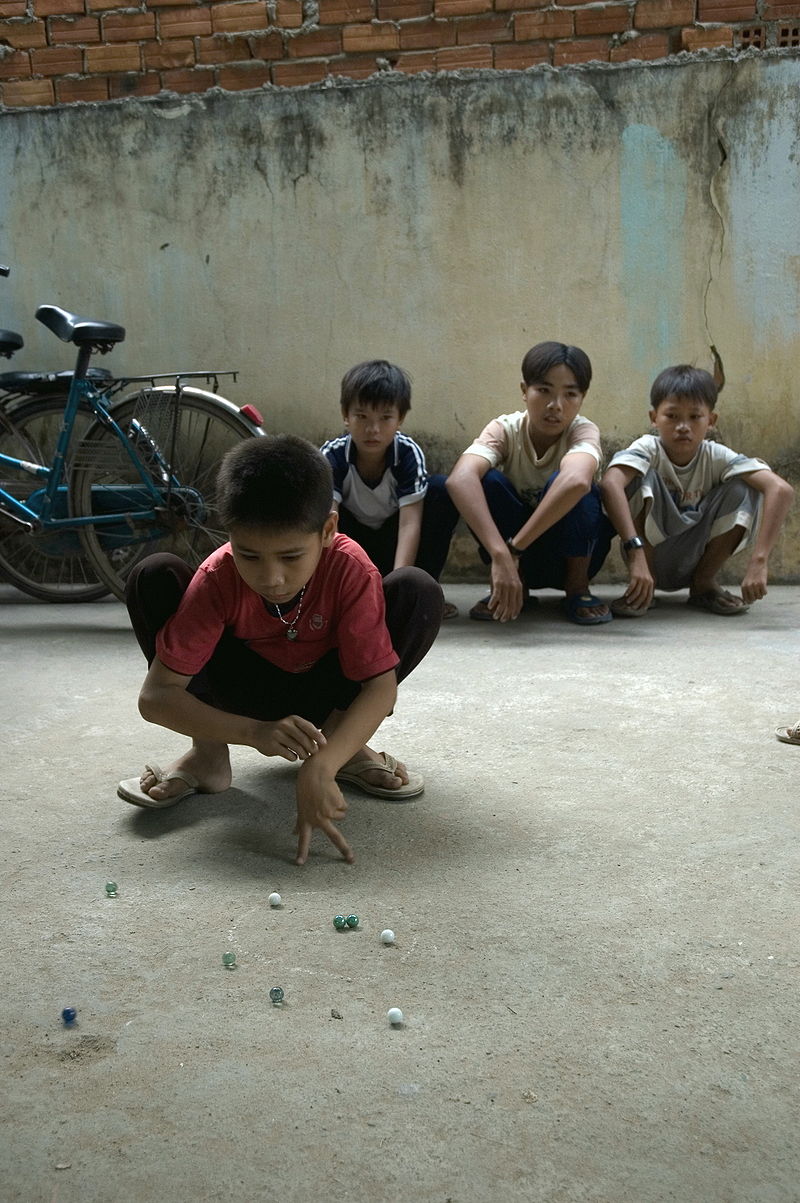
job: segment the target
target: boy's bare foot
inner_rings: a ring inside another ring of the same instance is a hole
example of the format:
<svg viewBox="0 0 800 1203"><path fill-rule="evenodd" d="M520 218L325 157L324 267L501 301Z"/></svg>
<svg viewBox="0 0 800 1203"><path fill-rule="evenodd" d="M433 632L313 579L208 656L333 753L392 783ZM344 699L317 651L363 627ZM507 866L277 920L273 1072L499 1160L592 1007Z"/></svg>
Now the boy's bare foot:
<svg viewBox="0 0 800 1203"><path fill-rule="evenodd" d="M168 767L165 777L171 773L184 771L198 782L197 791L204 793L222 792L230 787L232 780L232 773L228 748L222 744L223 750L216 749L213 751L195 746ZM176 777L169 780L159 780L151 770L146 769L140 778L140 786L143 792L157 801L162 801L171 797L175 797L186 792L186 781Z"/></svg>

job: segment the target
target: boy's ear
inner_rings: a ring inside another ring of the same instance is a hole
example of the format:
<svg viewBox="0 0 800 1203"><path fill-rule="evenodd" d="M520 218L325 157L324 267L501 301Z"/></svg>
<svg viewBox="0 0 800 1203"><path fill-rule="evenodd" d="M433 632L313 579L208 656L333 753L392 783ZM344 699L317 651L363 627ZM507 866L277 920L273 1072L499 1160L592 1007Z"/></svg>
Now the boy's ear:
<svg viewBox="0 0 800 1203"><path fill-rule="evenodd" d="M655 425L657 413L657 411L654 407L649 410L649 417L651 424Z"/></svg>
<svg viewBox="0 0 800 1203"><path fill-rule="evenodd" d="M523 397L525 396L528 387L526 383L523 379L520 383L520 387Z"/></svg>
<svg viewBox="0 0 800 1203"><path fill-rule="evenodd" d="M328 548L337 532L338 526L338 512L332 510L327 518L322 530L322 546Z"/></svg>
<svg viewBox="0 0 800 1203"><path fill-rule="evenodd" d="M709 417L709 426L712 427L716 425L718 416L716 411L712 410Z"/></svg>

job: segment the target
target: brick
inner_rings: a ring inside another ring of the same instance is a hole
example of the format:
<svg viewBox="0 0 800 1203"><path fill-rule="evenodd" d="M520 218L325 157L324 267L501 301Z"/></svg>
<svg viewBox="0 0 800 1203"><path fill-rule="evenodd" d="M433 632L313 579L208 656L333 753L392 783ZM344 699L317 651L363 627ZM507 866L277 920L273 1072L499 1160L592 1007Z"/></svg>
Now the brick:
<svg viewBox="0 0 800 1203"><path fill-rule="evenodd" d="M574 63L601 61L609 61L609 42L607 38L587 38L556 43L553 50L553 65L557 66Z"/></svg>
<svg viewBox="0 0 800 1203"><path fill-rule="evenodd" d="M171 39L167 42L147 44L143 47L145 69L156 71L160 70L194 65L196 60L195 49L195 43L193 39Z"/></svg>
<svg viewBox="0 0 800 1203"><path fill-rule="evenodd" d="M245 32L257 30L266 30L270 23L269 17L265 3L246 3L216 4L211 6L212 29L214 33L228 33Z"/></svg>
<svg viewBox="0 0 800 1203"><path fill-rule="evenodd" d="M714 28L710 29L698 27L692 27L681 30L681 45L683 49L690 51L701 49L711 49L721 47L732 47L733 35L731 28Z"/></svg>
<svg viewBox="0 0 800 1203"><path fill-rule="evenodd" d="M592 7L575 12L575 32L577 36L586 36L617 33L623 32L629 28L630 18L630 9L625 5L613 5L609 4L602 7Z"/></svg>
<svg viewBox="0 0 800 1203"><path fill-rule="evenodd" d="M278 86L298 86L321 81L327 77L327 63L323 60L308 60L276 64L272 65L272 82Z"/></svg>
<svg viewBox="0 0 800 1203"><path fill-rule="evenodd" d="M342 41L343 49L347 52L373 52L396 49L400 46L399 28L394 24L386 22L373 22L369 24L357 24L343 30L342 35Z"/></svg>
<svg viewBox="0 0 800 1203"><path fill-rule="evenodd" d="M48 22L49 40L52 45L97 43L100 39L100 22L98 17L77 17L61 19L51 18Z"/></svg>
<svg viewBox="0 0 800 1203"><path fill-rule="evenodd" d="M392 20L399 21L431 16L433 12L433 0L377 0L377 16L383 20Z"/></svg>
<svg viewBox="0 0 800 1203"><path fill-rule="evenodd" d="M0 0L0 20L3 20L14 17L23 17L27 15L27 0Z"/></svg>
<svg viewBox="0 0 800 1203"><path fill-rule="evenodd" d="M112 45L101 45L94 47L89 47L84 51L87 73L98 73L121 71L137 71L141 69L141 49L137 44L124 43Z"/></svg>
<svg viewBox="0 0 800 1203"><path fill-rule="evenodd" d="M523 13L514 16L515 41L521 41L563 38L572 37L574 33L574 13L556 10L550 10L541 12Z"/></svg>
<svg viewBox="0 0 800 1203"><path fill-rule="evenodd" d="M84 0L34 0L33 7L33 12L35 16L44 18L52 15L83 14L85 10Z"/></svg>
<svg viewBox="0 0 800 1203"><path fill-rule="evenodd" d="M542 41L537 42L525 43L516 42L509 45L499 45L494 48L494 65L496 69L511 70L523 70L542 63L549 63L551 60L549 43Z"/></svg>
<svg viewBox="0 0 800 1203"><path fill-rule="evenodd" d="M339 55L342 51L342 31L337 27L330 27L323 29L319 29L302 32L296 36L287 38L287 53L289 58L315 58Z"/></svg>
<svg viewBox="0 0 800 1203"><path fill-rule="evenodd" d="M204 92L215 85L214 72L208 68L197 68L193 69L179 69L162 72L162 85L164 90L185 94Z"/></svg>
<svg viewBox="0 0 800 1203"><path fill-rule="evenodd" d="M764 3L762 16L764 20L790 20L800 17L800 0L794 0L790 3L774 3Z"/></svg>
<svg viewBox="0 0 800 1203"><path fill-rule="evenodd" d="M438 51L436 57L437 69L441 71L468 69L491 68L493 64L493 54L491 45L466 46L446 48Z"/></svg>
<svg viewBox="0 0 800 1203"><path fill-rule="evenodd" d="M195 47L197 63L216 65L231 62L247 61L253 57L251 46L251 40L243 36L242 38L219 36L191 39L190 43ZM257 54L255 57L264 57ZM275 35L280 40L279 35Z"/></svg>
<svg viewBox="0 0 800 1203"><path fill-rule="evenodd" d="M732 22L753 21L756 16L756 0L698 0L697 22Z"/></svg>
<svg viewBox="0 0 800 1203"><path fill-rule="evenodd" d="M30 53L25 51L15 51L0 59L0 79L10 79L31 76L31 70Z"/></svg>
<svg viewBox="0 0 800 1203"><path fill-rule="evenodd" d="M276 30L272 32L249 37L247 41L251 58L262 61L273 61L282 59L285 54L283 38Z"/></svg>
<svg viewBox="0 0 800 1203"><path fill-rule="evenodd" d="M265 63L247 63L235 65L224 66L215 71L215 77L217 86L229 91L249 90L259 88L270 81L270 67Z"/></svg>
<svg viewBox="0 0 800 1203"><path fill-rule="evenodd" d="M160 38L168 38L177 37L181 38L209 36L213 33L210 8L205 6L199 6L195 8L184 8L172 10L164 10L158 14L158 30Z"/></svg>
<svg viewBox="0 0 800 1203"><path fill-rule="evenodd" d="M133 96L156 95L162 90L161 79L157 72L147 72L146 74L132 73L124 74L112 77L108 80L110 98L122 98Z"/></svg>
<svg viewBox="0 0 800 1203"><path fill-rule="evenodd" d="M181 7L186 5L186 0L146 0L147 9L152 9L160 7Z"/></svg>
<svg viewBox="0 0 800 1203"><path fill-rule="evenodd" d="M434 7L434 15L438 18L444 18L480 14L492 11L492 0L435 0Z"/></svg>
<svg viewBox="0 0 800 1203"><path fill-rule="evenodd" d="M81 73L83 63L83 51L77 47L49 47L42 49L36 49L31 52L32 72L37 75L51 76Z"/></svg>
<svg viewBox="0 0 800 1203"><path fill-rule="evenodd" d="M482 44L513 41L513 29L510 17L497 14L489 16L457 19L455 23L456 29L456 40L458 45Z"/></svg>
<svg viewBox="0 0 800 1203"><path fill-rule="evenodd" d="M496 11L515 11L547 8L550 4L552 0L495 0L494 7Z"/></svg>
<svg viewBox="0 0 800 1203"><path fill-rule="evenodd" d="M97 77L77 79L64 79L56 82L56 92L59 103L87 102L97 102L107 100L109 96L109 81L106 77L97 76Z"/></svg>
<svg viewBox="0 0 800 1203"><path fill-rule="evenodd" d="M278 26L285 29L294 28L299 28L303 22L302 4L301 0L277 0L276 5L276 13L274 23Z"/></svg>
<svg viewBox="0 0 800 1203"><path fill-rule="evenodd" d="M373 57L365 55L361 56L349 57L344 56L329 63L327 72L331 76L356 79L367 78L382 71Z"/></svg>
<svg viewBox="0 0 800 1203"><path fill-rule="evenodd" d="M429 20L400 25L400 49L419 50L455 45L456 31L455 25L451 21L437 20Z"/></svg>
<svg viewBox="0 0 800 1203"><path fill-rule="evenodd" d="M634 25L636 29L643 29L654 28L662 29L687 25L694 21L694 10L695 0L638 0L634 12Z"/></svg>
<svg viewBox="0 0 800 1203"><path fill-rule="evenodd" d="M49 80L25 80L14 82L8 82L2 85L2 103L9 107L15 107L39 105L50 105L54 103L53 83Z"/></svg>
<svg viewBox="0 0 800 1203"><path fill-rule="evenodd" d="M27 20L23 21L11 20L3 25L3 42L14 49L29 49L46 46L47 42L45 22L40 20ZM37 100L23 103L39 103Z"/></svg>
<svg viewBox="0 0 800 1203"><path fill-rule="evenodd" d="M86 0L86 10L88 14L95 11L105 11L132 7L135 0Z"/></svg>
<svg viewBox="0 0 800 1203"><path fill-rule="evenodd" d="M436 51L430 50L399 55L394 65L397 71L412 74L427 71L432 72L436 71Z"/></svg>
<svg viewBox="0 0 800 1203"><path fill-rule="evenodd" d="M103 40L109 43L153 40L156 35L155 14L137 12L133 13L118 14L114 13L104 16L101 23L102 35Z"/></svg>
<svg viewBox="0 0 800 1203"><path fill-rule="evenodd" d="M611 48L610 53L610 61L617 62L636 60L647 61L668 57L670 53L670 41L668 33L655 32L642 35Z"/></svg>
<svg viewBox="0 0 800 1203"><path fill-rule="evenodd" d="M369 21L377 15L375 0L318 0L318 18L320 24L349 24Z"/></svg>

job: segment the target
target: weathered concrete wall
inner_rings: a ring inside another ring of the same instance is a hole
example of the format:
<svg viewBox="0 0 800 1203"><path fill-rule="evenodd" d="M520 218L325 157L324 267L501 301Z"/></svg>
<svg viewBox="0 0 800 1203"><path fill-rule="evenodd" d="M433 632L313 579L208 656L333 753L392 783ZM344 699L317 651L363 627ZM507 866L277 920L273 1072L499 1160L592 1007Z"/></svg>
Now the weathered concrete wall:
<svg viewBox="0 0 800 1203"><path fill-rule="evenodd" d="M662 366L685 359L709 367L715 345L728 378L721 407L721 432L728 443L762 453L796 479L800 472L800 330L800 221L799 58L767 57L683 59L647 66L595 67L426 79L389 77L365 83L6 113L0 117L0 256L17 267L1 294L3 322L27 336L18 366L65 366L69 353L32 320L34 306L44 299L125 323L130 338L112 357L118 371L231 365L241 369L241 383L230 395L263 406L269 426L320 438L338 429L337 390L341 373L357 359L385 354L412 372L416 393L408 427L429 449L435 466L446 466L491 415L518 406L519 361L529 345L546 337L575 342L590 352L597 374L585 407L615 447L645 430L648 384ZM800 575L797 539L791 534L775 556L776 570Z"/></svg>

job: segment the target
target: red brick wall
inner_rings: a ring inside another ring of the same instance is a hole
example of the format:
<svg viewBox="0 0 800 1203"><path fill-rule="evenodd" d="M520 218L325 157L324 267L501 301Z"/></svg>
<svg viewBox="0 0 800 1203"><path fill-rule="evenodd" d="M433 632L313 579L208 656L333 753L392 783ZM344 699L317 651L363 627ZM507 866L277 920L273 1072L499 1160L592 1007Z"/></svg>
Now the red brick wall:
<svg viewBox="0 0 800 1203"><path fill-rule="evenodd" d="M0 0L0 104L8 108L155 94L162 91L197 93L215 86L234 91L263 85L296 86L334 77L364 78L380 71L435 72L469 68L522 69L541 63L560 65L592 61L615 62L661 58L687 49L800 47L800 0L610 0L579 4L547 0L195 0Z"/></svg>

